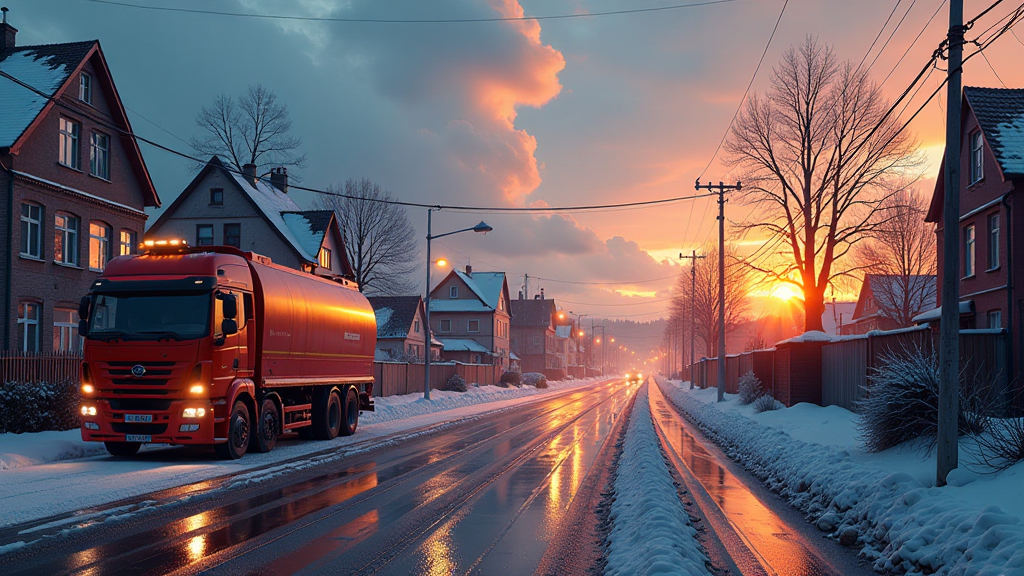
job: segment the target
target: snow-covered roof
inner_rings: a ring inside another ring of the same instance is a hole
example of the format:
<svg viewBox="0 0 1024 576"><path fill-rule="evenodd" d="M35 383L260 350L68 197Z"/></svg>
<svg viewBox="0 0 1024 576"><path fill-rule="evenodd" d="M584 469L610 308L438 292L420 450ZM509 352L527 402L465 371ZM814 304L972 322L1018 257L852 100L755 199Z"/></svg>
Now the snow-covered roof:
<svg viewBox="0 0 1024 576"><path fill-rule="evenodd" d="M393 339L397 338L404 339L408 337L415 318L420 309L421 298L417 296L376 296L367 298L375 311L377 326L377 339Z"/></svg>
<svg viewBox="0 0 1024 576"><path fill-rule="evenodd" d="M474 340L468 339L455 339L439 338L445 352L476 352L489 354L490 350Z"/></svg>
<svg viewBox="0 0 1024 576"><path fill-rule="evenodd" d="M935 308L922 313L913 318L913 322L920 324L928 322L938 322L941 318L941 306ZM966 314L970 314L974 312L974 304L972 300L968 300L959 302L959 312L961 315Z"/></svg>
<svg viewBox="0 0 1024 576"><path fill-rule="evenodd" d="M78 67L97 41L73 43L17 47L0 52L0 70L52 98ZM44 109L48 102L47 98L5 77L0 76L0 99L3 109L0 115L0 148L11 147Z"/></svg>
<svg viewBox="0 0 1024 576"><path fill-rule="evenodd" d="M565 325L563 326L555 326L556 337L563 339L569 339L572 335L572 326Z"/></svg>
<svg viewBox="0 0 1024 576"><path fill-rule="evenodd" d="M473 272L470 276L461 271L455 270L456 274L483 300L486 305L492 309L496 309L505 284L505 272Z"/></svg>
<svg viewBox="0 0 1024 576"><path fill-rule="evenodd" d="M263 214L267 221L277 229L297 252L309 261L316 262L320 244L312 251L306 249L314 241L309 232L301 232L301 217L302 211L290 196L272 185L261 180L257 180L255 184L242 175L234 172L228 172L238 185L253 201ZM295 213L290 218L293 224L300 229L300 233L296 234L285 219L285 213ZM322 242L323 235L321 233L320 238Z"/></svg>
<svg viewBox="0 0 1024 576"><path fill-rule="evenodd" d="M432 298L430 301L430 312L490 312L494 310L478 300L461 298L462 299L438 299Z"/></svg>
<svg viewBox="0 0 1024 576"><path fill-rule="evenodd" d="M281 216L285 224L294 236L305 254L311 256L311 260L316 260L325 236L333 213L329 210L317 210L315 211L289 212L282 212Z"/></svg>
<svg viewBox="0 0 1024 576"><path fill-rule="evenodd" d="M1004 174L1008 178L1024 176L1024 89L1013 89L964 87L964 96L974 112L985 138Z"/></svg>

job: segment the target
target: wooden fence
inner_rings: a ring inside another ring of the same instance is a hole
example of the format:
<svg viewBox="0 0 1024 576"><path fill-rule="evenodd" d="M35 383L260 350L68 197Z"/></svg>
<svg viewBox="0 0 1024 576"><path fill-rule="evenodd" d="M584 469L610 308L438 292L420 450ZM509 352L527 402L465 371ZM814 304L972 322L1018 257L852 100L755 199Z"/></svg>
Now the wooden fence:
<svg viewBox="0 0 1024 576"><path fill-rule="evenodd" d="M72 353L33 353L17 351L0 351L0 382L54 382L75 381L79 379L82 359L80 354Z"/></svg>

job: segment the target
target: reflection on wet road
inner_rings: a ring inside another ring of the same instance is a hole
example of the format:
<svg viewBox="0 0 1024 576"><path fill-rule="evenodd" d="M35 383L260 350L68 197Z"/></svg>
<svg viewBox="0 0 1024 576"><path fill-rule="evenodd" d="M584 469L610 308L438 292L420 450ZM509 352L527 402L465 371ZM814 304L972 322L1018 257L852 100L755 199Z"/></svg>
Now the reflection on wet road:
<svg viewBox="0 0 1024 576"><path fill-rule="evenodd" d="M649 395L652 413L664 439L686 469L683 473L689 476L703 487L703 494L698 494L698 486L690 487L715 531L720 534L731 528L747 550L731 550L728 541L723 542L728 552L735 558L752 554L758 565L748 569L740 565L742 573L762 573L798 576L828 575L849 573L850 567L839 567L819 553L817 543L810 542L803 533L774 512L721 462L718 456L705 448L703 436L698 439L692 430L664 396L659 386L651 383ZM704 493L710 502L700 502Z"/></svg>
<svg viewBox="0 0 1024 576"><path fill-rule="evenodd" d="M599 451L638 387L620 381L598 384L483 417L435 434L412 438L386 450L359 455L245 490L223 490L223 497L196 510L183 506L90 533L7 567L0 562L0 573L149 574L178 573L244 574L319 573L452 574L456 573L507 574L531 573L537 566Z"/></svg>

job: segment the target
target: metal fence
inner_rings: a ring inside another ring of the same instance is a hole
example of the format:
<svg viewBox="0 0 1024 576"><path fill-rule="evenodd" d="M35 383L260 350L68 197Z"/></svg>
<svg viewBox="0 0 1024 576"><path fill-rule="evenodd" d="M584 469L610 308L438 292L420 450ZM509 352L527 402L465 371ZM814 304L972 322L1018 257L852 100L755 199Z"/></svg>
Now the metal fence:
<svg viewBox="0 0 1024 576"><path fill-rule="evenodd" d="M54 383L68 381L77 381L80 377L82 357L77 353L64 353L58 352L36 353L17 351L0 351L0 382L49 382Z"/></svg>

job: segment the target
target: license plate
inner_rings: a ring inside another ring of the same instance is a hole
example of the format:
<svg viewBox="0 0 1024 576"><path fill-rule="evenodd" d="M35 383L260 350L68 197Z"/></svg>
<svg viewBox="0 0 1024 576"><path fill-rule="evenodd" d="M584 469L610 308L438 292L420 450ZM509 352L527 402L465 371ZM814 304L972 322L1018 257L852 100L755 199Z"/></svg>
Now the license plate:
<svg viewBox="0 0 1024 576"><path fill-rule="evenodd" d="M125 439L128 442L133 442L148 443L152 441L152 436L148 435L126 434Z"/></svg>
<svg viewBox="0 0 1024 576"><path fill-rule="evenodd" d="M153 420L153 416L149 414L125 414L124 420L125 422L142 423L151 423Z"/></svg>

